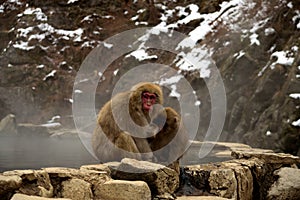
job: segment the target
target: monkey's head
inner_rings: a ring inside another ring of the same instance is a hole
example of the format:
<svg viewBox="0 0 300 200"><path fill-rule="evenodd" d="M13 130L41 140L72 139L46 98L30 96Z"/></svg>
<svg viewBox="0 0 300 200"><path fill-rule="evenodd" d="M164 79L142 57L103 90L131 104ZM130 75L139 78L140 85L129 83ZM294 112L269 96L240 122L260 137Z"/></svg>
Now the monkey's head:
<svg viewBox="0 0 300 200"><path fill-rule="evenodd" d="M131 91L130 100L132 102L136 102L137 104L135 105L139 107L136 108L140 109L145 112L148 113L154 104L162 104L163 102L163 94L161 89L159 85L147 82L142 82L132 87Z"/></svg>

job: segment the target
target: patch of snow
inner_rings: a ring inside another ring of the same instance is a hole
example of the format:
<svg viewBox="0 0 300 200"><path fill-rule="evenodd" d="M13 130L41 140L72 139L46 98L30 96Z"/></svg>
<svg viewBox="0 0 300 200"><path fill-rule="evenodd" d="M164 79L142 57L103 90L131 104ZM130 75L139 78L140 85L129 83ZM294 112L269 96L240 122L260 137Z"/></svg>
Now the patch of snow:
<svg viewBox="0 0 300 200"><path fill-rule="evenodd" d="M296 14L292 19L294 23L295 23L298 30L299 28L300 30L300 19L299 21L300 17L300 11L298 10L295 11ZM298 21L297 25L296 23Z"/></svg>
<svg viewBox="0 0 300 200"><path fill-rule="evenodd" d="M45 67L46 66L42 64L37 66L36 67L36 68L41 69Z"/></svg>
<svg viewBox="0 0 300 200"><path fill-rule="evenodd" d="M32 14L36 15L36 19L39 21L47 21L48 19L48 17L42 12L41 8L26 8L24 12L22 13L25 15L34 15Z"/></svg>
<svg viewBox="0 0 300 200"><path fill-rule="evenodd" d="M243 50L239 52L235 54L234 53L234 58L235 56L237 60L241 58L241 57L245 55L245 52Z"/></svg>
<svg viewBox="0 0 300 200"><path fill-rule="evenodd" d="M287 7L292 9L293 7L293 3L291 2L290 1L287 5Z"/></svg>
<svg viewBox="0 0 300 200"><path fill-rule="evenodd" d="M113 44L108 44L110 43L103 42L104 47L109 48L107 49L111 49L113 46Z"/></svg>
<svg viewBox="0 0 300 200"><path fill-rule="evenodd" d="M299 126L300 128L300 119L297 120L293 122L292 123L293 126Z"/></svg>
<svg viewBox="0 0 300 200"><path fill-rule="evenodd" d="M201 105L201 101L197 100L195 103L195 106L200 106Z"/></svg>
<svg viewBox="0 0 300 200"><path fill-rule="evenodd" d="M4 13L4 6L2 5L0 5L0 13Z"/></svg>
<svg viewBox="0 0 300 200"><path fill-rule="evenodd" d="M274 34L276 32L275 29L270 27L271 28L266 28L264 32L266 37L267 36Z"/></svg>
<svg viewBox="0 0 300 200"><path fill-rule="evenodd" d="M17 44L13 44L13 47L19 49L28 51L33 49L36 47L34 46L29 46L28 43L29 42L19 41L17 42L15 43Z"/></svg>
<svg viewBox="0 0 300 200"><path fill-rule="evenodd" d="M76 2L80 0L68 0L67 4L71 4Z"/></svg>
<svg viewBox="0 0 300 200"><path fill-rule="evenodd" d="M275 66L275 64L288 65L288 66L292 65L292 62L293 64L295 58L289 56L289 52L285 51L278 51L274 52L271 56L272 57L276 57L277 59L273 64L272 62L271 68Z"/></svg>
<svg viewBox="0 0 300 200"><path fill-rule="evenodd" d="M101 18L106 19L115 19L115 17L111 15L104 15L106 16L101 16Z"/></svg>
<svg viewBox="0 0 300 200"><path fill-rule="evenodd" d="M167 78L161 79L158 84L161 85L169 85L178 83L183 77L184 79L184 76L180 74L169 78Z"/></svg>
<svg viewBox="0 0 300 200"><path fill-rule="evenodd" d="M148 53L144 50L146 49L140 49L136 50L127 55L126 54L126 58L130 57L131 56L135 57L138 61L148 60L149 59L155 59L159 58L155 55L148 55Z"/></svg>
<svg viewBox="0 0 300 200"><path fill-rule="evenodd" d="M177 97L175 98L180 99L181 96L180 93L177 92L177 86L174 84L170 86L171 90L171 92L169 96L172 97Z"/></svg>
<svg viewBox="0 0 300 200"><path fill-rule="evenodd" d="M289 97L296 99L300 99L300 93L291 93L293 94L289 94Z"/></svg>
<svg viewBox="0 0 300 200"><path fill-rule="evenodd" d="M49 121L46 122L49 123L53 123L57 120L61 119L61 116L57 115L53 116Z"/></svg>
<svg viewBox="0 0 300 200"><path fill-rule="evenodd" d="M212 61L210 58L211 54L208 49L202 48L193 48L190 52L186 53L182 51L183 52L178 53L175 62L176 62L176 66L181 70L186 71L198 71L200 76L200 78L209 78L210 76L210 71L209 67L212 63Z"/></svg>
<svg viewBox="0 0 300 200"><path fill-rule="evenodd" d="M43 81L46 81L48 78L53 77L55 76L56 72L56 70L53 70L43 78Z"/></svg>
<svg viewBox="0 0 300 200"><path fill-rule="evenodd" d="M113 74L116 76L118 74L119 70L120 69L115 69L117 70L114 70Z"/></svg>
<svg viewBox="0 0 300 200"><path fill-rule="evenodd" d="M79 94L83 93L82 90L76 89L74 92L77 94Z"/></svg>

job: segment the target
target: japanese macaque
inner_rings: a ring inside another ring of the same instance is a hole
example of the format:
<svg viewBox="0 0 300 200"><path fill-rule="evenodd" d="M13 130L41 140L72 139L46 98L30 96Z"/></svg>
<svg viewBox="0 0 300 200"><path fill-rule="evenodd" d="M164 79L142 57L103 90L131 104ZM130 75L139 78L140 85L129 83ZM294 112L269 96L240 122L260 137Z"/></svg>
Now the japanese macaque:
<svg viewBox="0 0 300 200"><path fill-rule="evenodd" d="M181 120L179 115L171 108L163 108L163 94L161 88L157 85L152 83L144 82L132 87L130 91L123 92L116 95L108 102L102 108L99 113L97 121L97 125L94 131L92 141L92 145L95 153L101 162L119 161L126 157L140 160L157 161L163 161L168 160L170 155L180 155L173 160L177 160L182 155L187 144L187 137L186 132L182 131ZM172 147L163 148L173 140L176 146ZM163 149L162 153L159 152ZM158 158L155 157L156 153Z"/></svg>

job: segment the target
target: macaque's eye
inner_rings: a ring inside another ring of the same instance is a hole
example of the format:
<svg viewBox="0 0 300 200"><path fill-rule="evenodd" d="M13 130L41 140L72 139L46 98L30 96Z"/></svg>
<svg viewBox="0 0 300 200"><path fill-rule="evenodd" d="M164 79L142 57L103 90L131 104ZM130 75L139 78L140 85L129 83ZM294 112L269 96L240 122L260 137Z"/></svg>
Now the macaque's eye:
<svg viewBox="0 0 300 200"><path fill-rule="evenodd" d="M142 94L143 99L145 99L156 100L157 96L154 94L147 92L146 92Z"/></svg>

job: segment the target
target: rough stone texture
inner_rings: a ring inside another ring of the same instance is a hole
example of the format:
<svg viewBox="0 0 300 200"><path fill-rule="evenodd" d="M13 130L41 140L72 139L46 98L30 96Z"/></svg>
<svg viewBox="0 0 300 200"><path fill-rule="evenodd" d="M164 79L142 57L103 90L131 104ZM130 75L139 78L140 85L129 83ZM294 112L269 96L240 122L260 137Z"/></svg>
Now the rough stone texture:
<svg viewBox="0 0 300 200"><path fill-rule="evenodd" d="M1 175L0 173L0 196L5 197L5 198L10 195L10 193L17 189L21 186L22 182L22 180L20 176L14 175Z"/></svg>
<svg viewBox="0 0 300 200"><path fill-rule="evenodd" d="M282 168L274 172L275 175L280 177L279 178L271 187L268 193L267 199L270 200L274 199L279 200L283 200L287 199L292 200L299 200L300 198L300 169L290 168Z"/></svg>
<svg viewBox="0 0 300 200"><path fill-rule="evenodd" d="M105 172L109 175L111 174L111 170L110 169L107 165L101 164L96 164L92 165L84 165L80 167L80 170L91 170Z"/></svg>
<svg viewBox="0 0 300 200"><path fill-rule="evenodd" d="M43 170L17 170L13 171L10 171L2 173L5 175L16 175L22 178L22 182L23 182L20 188L18 189L20 193L30 195L32 195L44 197L53 197L53 187L49 176L48 173Z"/></svg>
<svg viewBox="0 0 300 200"><path fill-rule="evenodd" d="M224 198L215 196L181 196L176 198L178 199L176 200L228 200L228 198Z"/></svg>
<svg viewBox="0 0 300 200"><path fill-rule="evenodd" d="M253 184L253 178L250 169L246 160L245 160L243 164L234 161L230 161L219 163L190 166L185 167L185 174L188 178L190 182L195 188L193 192L199 190L204 192L197 192L201 195L209 194L211 195L215 195L226 198L243 199L248 200L252 200Z"/></svg>
<svg viewBox="0 0 300 200"><path fill-rule="evenodd" d="M252 148L250 149L243 149L233 150L232 152L232 156L238 159L245 158L245 159L250 158L258 158L263 160L267 163L275 164L279 164L283 165L288 164L295 164L300 163L300 159L299 157L288 154L282 153L274 153L274 151L270 150L260 149L256 148Z"/></svg>
<svg viewBox="0 0 300 200"><path fill-rule="evenodd" d="M121 162L117 170L112 171L112 177L114 178L128 180L141 180L147 182L151 190L155 194L174 193L179 186L179 175L173 170L169 168L162 165L145 161L137 161L139 160L125 158Z"/></svg>
<svg viewBox="0 0 300 200"><path fill-rule="evenodd" d="M8 115L0 121L0 134L13 135L18 133L16 121L15 115L11 114Z"/></svg>
<svg viewBox="0 0 300 200"><path fill-rule="evenodd" d="M22 194L16 194L10 199L13 200L53 200L53 198L48 198L35 196L31 196ZM55 198L55 200L72 200L74 199L59 198Z"/></svg>
<svg viewBox="0 0 300 200"><path fill-rule="evenodd" d="M178 175L175 171L159 164L131 159L124 159L120 162L114 162L96 165L84 165L80 169L64 168L46 168L39 170L20 170L8 171L0 174L0 192L1 200L11 200L12 195L15 199L25 197L22 199L34 200L63 197L74 200L105 199L151 199L155 200L166 199L171 200L176 199L176 196L183 200L204 199L225 199L248 200L255 199L259 200L284 199L299 199L300 181L300 170L292 167L296 167L299 162L299 158L288 154L278 154L269 150L265 150L240 148L232 148L233 154L236 158L222 162L185 166L182 170L180 176L180 184ZM26 194L25 196L19 195L13 195L16 193ZM112 178L121 180L114 180Z"/></svg>
<svg viewBox="0 0 300 200"><path fill-rule="evenodd" d="M237 197L237 179L236 179L234 171L231 169L216 169L218 170L213 170L210 172L210 176L208 180L210 188L210 193L214 194L214 195L228 198L232 198L236 199Z"/></svg>
<svg viewBox="0 0 300 200"><path fill-rule="evenodd" d="M95 190L95 197L96 199L115 200L142 200L140 199L147 200L151 200L151 192L146 182L140 181L134 181L116 180L112 180L96 187Z"/></svg>
<svg viewBox="0 0 300 200"><path fill-rule="evenodd" d="M75 179L72 179L62 182L62 187L61 196L65 198L69 198L73 200L89 200L93 198L93 195L91 189L91 184L83 180L74 178Z"/></svg>

